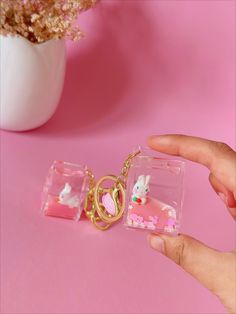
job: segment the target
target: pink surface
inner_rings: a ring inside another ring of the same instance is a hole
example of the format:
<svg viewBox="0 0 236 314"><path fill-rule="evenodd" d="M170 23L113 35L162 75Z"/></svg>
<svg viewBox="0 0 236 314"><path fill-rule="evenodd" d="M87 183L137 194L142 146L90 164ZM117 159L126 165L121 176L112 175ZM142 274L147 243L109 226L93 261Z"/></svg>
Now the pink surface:
<svg viewBox="0 0 236 314"><path fill-rule="evenodd" d="M214 296L170 261L147 247L145 232L125 230L120 224L105 232L96 231L85 219L78 223L68 220L44 217L40 212L40 194L49 167L54 159L87 164L99 175L119 171L122 162L135 144L145 144L147 135L155 133L185 133L224 141L233 146L235 139L235 1L151 1L114 1L104 1L93 11L84 14L80 23L88 37L79 44L69 43L68 65L64 91L59 110L48 124L37 130L21 134L1 132L1 313L210 313L225 313L224 308ZM223 205L208 184L208 170L188 162L186 176L186 193L182 231L191 235L221 250L231 250L235 245L235 225Z"/></svg>

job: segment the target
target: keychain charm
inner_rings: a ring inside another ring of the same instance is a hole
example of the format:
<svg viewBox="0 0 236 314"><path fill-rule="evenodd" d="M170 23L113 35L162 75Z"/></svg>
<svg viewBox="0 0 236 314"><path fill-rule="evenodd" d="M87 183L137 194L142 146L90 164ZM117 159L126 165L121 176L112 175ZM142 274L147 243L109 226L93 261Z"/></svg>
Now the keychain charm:
<svg viewBox="0 0 236 314"><path fill-rule="evenodd" d="M44 186L42 200L43 198L42 207L43 211L45 215L50 216L75 220L79 220L82 210L82 206L83 199L87 192L87 185L88 179L86 174L88 169L84 166L74 164L61 161L54 161L50 169Z"/></svg>
<svg viewBox="0 0 236 314"><path fill-rule="evenodd" d="M183 184L184 162L180 160L161 158L156 157L152 150L138 148L134 153L129 155L125 161L119 176L111 175L107 175L102 177L96 181L93 172L87 166L83 166L60 161L55 161L51 167L43 191L43 203L42 208L45 215L75 220L79 220L82 212L84 211L87 217L98 230L106 230L112 225L124 217L124 225L129 228L149 230L175 235L179 232L180 221L183 198Z"/></svg>
<svg viewBox="0 0 236 314"><path fill-rule="evenodd" d="M96 182L92 171L85 166L77 165L61 161L55 161L51 167L43 190L43 203L42 208L45 215L50 216L76 220L79 220L83 210L95 227L101 230L105 230L122 218L125 208L125 191L128 172L131 165L131 160L140 152L138 151L133 154L130 154L124 164L120 176L110 175L103 176ZM108 184L110 181L110 187Z"/></svg>
<svg viewBox="0 0 236 314"><path fill-rule="evenodd" d="M149 230L174 235L178 234L180 225L181 212L183 200L183 188L184 162L180 160L159 158L149 149L141 149L140 154L133 159L131 165L127 182L126 193L126 206L125 225L130 228Z"/></svg>

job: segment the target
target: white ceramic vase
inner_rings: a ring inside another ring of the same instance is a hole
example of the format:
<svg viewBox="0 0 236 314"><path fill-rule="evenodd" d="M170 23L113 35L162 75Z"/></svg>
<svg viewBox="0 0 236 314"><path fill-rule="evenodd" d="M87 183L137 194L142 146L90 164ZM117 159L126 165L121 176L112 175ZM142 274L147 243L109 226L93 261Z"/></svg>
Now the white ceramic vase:
<svg viewBox="0 0 236 314"><path fill-rule="evenodd" d="M65 44L64 40L51 40L41 44L34 44L22 37L7 37L0 35L0 128L13 131L23 131L32 129L40 126L49 120L54 113L58 105L63 87L65 70L66 59Z"/></svg>

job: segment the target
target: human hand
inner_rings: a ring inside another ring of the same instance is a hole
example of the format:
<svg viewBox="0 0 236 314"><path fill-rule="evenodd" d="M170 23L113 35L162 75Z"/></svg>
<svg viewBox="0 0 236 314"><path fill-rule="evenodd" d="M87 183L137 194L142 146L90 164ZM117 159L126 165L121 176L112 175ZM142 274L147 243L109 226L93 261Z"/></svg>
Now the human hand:
<svg viewBox="0 0 236 314"><path fill-rule="evenodd" d="M195 278L217 296L230 313L236 313L236 251L232 252L220 252L207 246L195 239L186 235L179 235L175 237L151 234L148 238L151 247L167 256ZM152 136L148 139L148 143L151 148L160 152L172 155L180 156L184 158L201 164L207 167L210 171L209 180L213 188L225 204L233 218L236 220L236 153L226 144L199 138L181 135L164 135L162 136Z"/></svg>

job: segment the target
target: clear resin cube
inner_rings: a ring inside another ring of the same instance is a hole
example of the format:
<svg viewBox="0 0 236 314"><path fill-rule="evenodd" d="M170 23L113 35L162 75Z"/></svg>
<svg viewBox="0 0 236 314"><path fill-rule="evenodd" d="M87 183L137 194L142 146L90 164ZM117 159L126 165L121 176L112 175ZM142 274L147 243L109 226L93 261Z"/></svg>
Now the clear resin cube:
<svg viewBox="0 0 236 314"><path fill-rule="evenodd" d="M50 216L78 220L80 217L83 207L85 196L88 190L88 179L86 173L86 167L61 161L54 161L49 171L43 191L43 201L42 208L45 215Z"/></svg>
<svg viewBox="0 0 236 314"><path fill-rule="evenodd" d="M141 153L133 159L127 182L126 197L126 202L125 225L131 228L136 228L174 235L178 234L180 225L181 212L183 201L183 182L185 162L180 160L162 157L157 157L157 153L149 149L141 149Z"/></svg>

